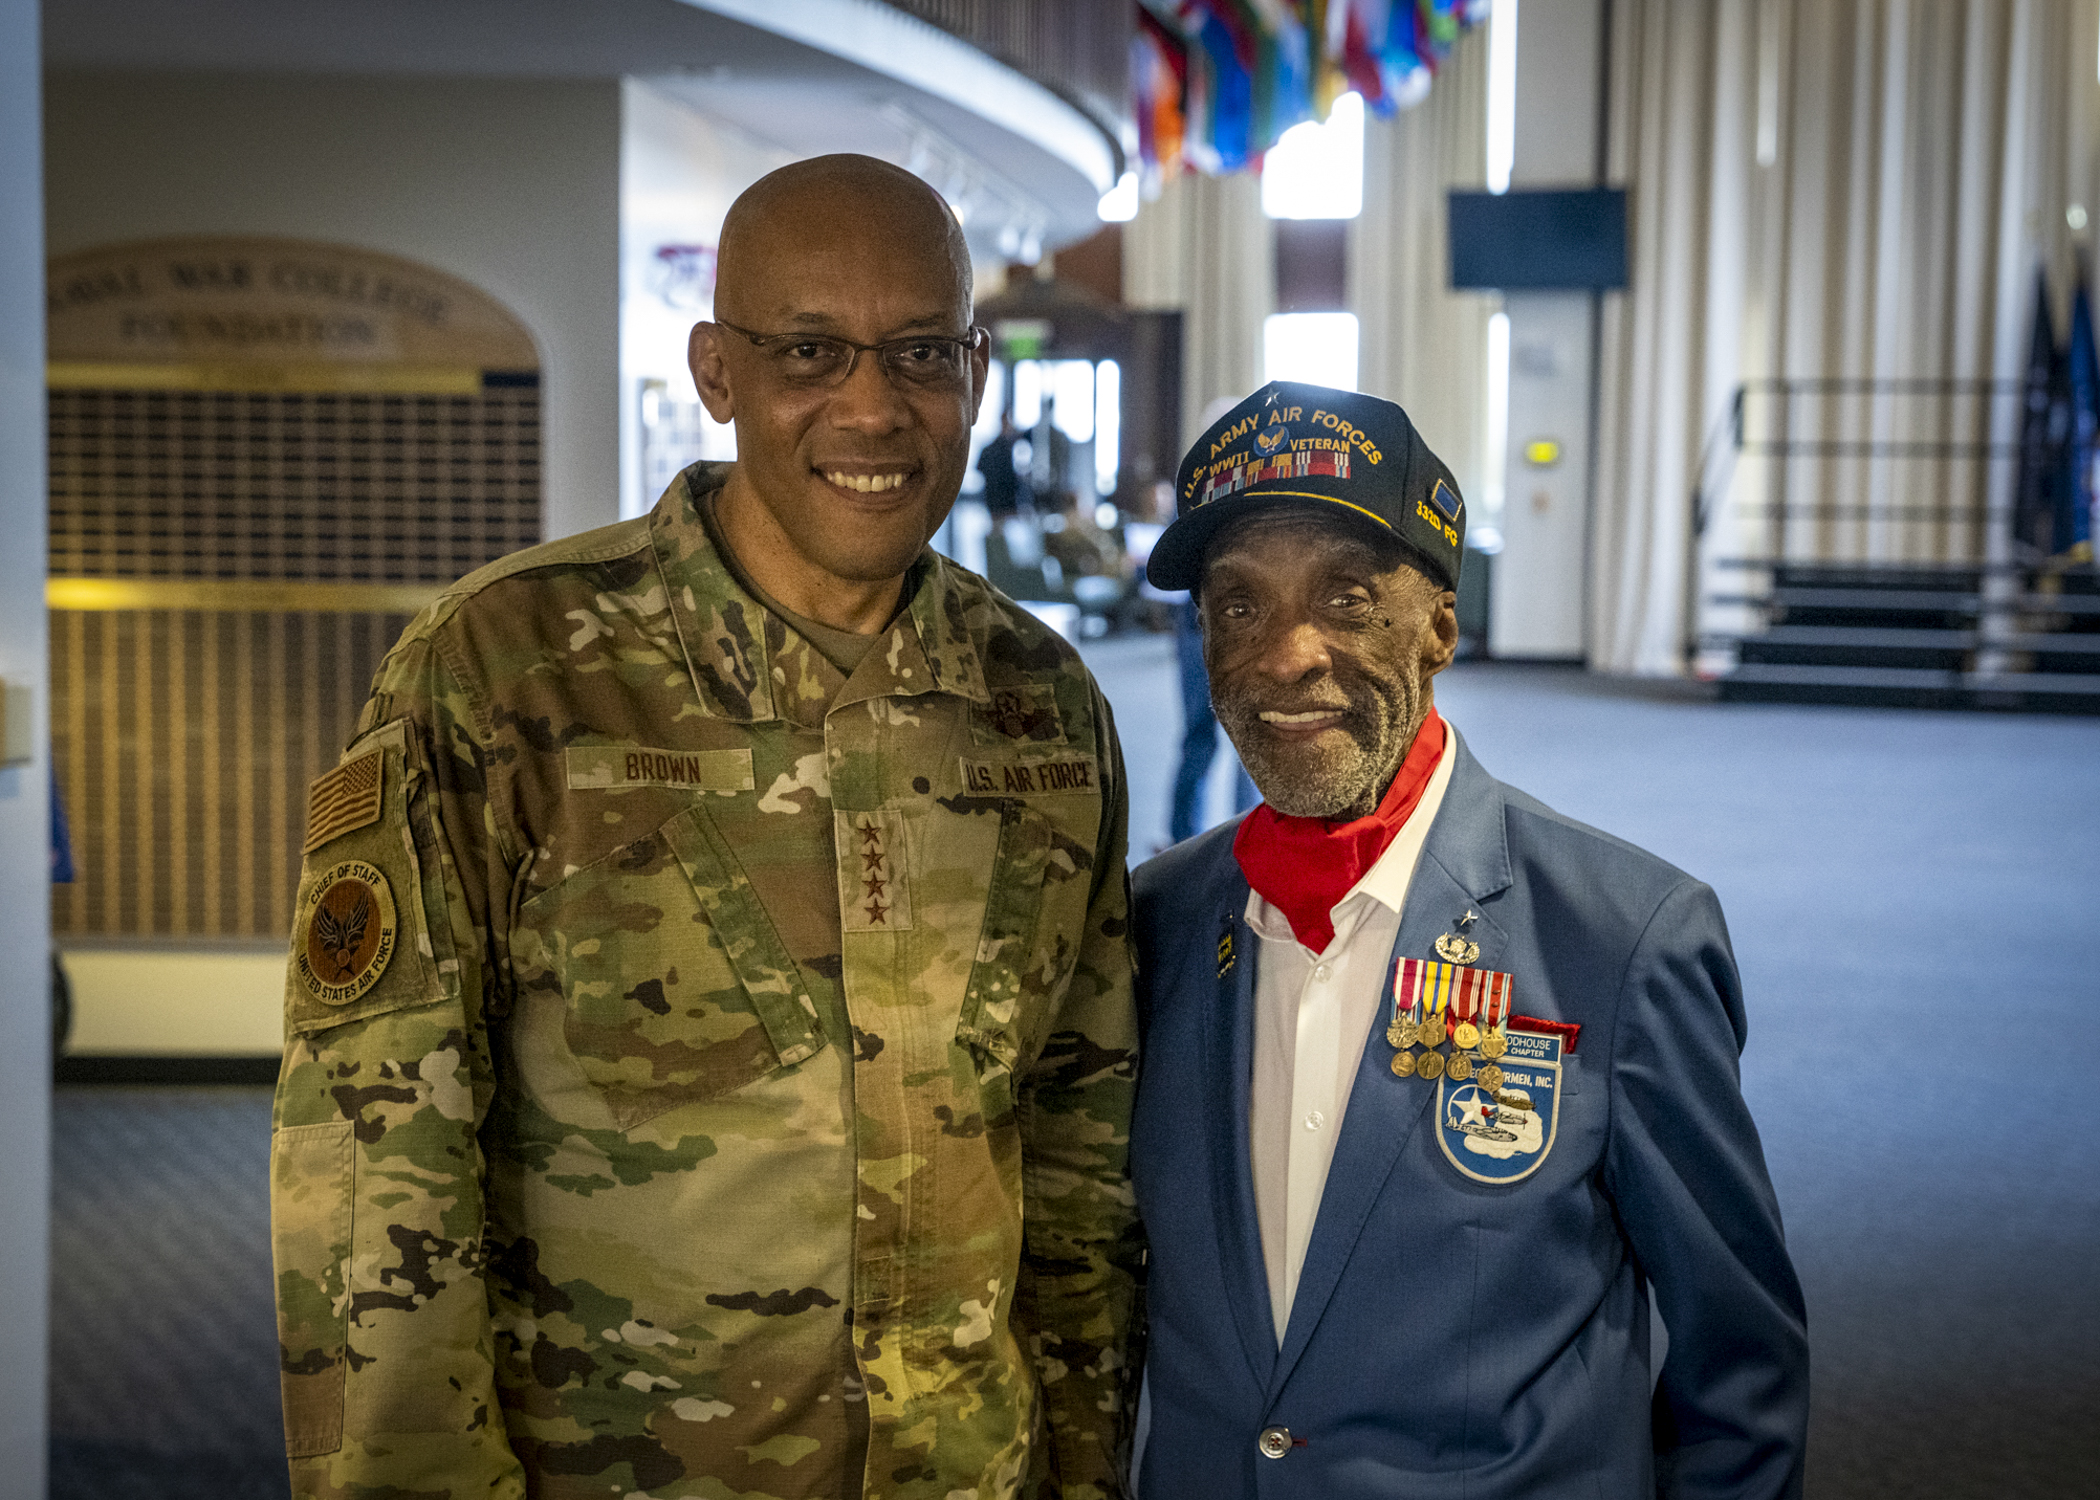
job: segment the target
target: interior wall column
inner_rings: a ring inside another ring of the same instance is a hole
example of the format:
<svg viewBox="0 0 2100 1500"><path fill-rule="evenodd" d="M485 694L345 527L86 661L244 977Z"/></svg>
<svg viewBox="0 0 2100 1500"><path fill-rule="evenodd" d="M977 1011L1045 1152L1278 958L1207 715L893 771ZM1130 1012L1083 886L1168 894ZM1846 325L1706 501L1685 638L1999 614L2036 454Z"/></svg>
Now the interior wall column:
<svg viewBox="0 0 2100 1500"><path fill-rule="evenodd" d="M1360 323L1359 389L1403 406L1431 448L1447 463L1471 507L1477 505L1485 477L1485 358L1487 322L1495 307L1490 295L1450 291L1447 197L1451 188L1477 190L1485 184L1488 34L1478 27L1462 36L1425 101L1386 120L1368 119L1365 128L1363 209L1347 230L1347 301Z"/></svg>
<svg viewBox="0 0 2100 1500"><path fill-rule="evenodd" d="M1158 199L1145 204L1127 227L1124 242L1124 301L1137 308L1184 310L1182 433L1190 442L1205 429L1204 414L1220 402L1237 402L1262 383L1264 322L1275 309L1274 235L1261 207L1259 175L1244 173L1219 179L1188 173L1166 182Z"/></svg>
<svg viewBox="0 0 2100 1500"><path fill-rule="evenodd" d="M0 518L11 543L0 551L0 680L7 684L9 716L28 706L30 761L0 767L0 946L11 958L0 978L0 1205L0 1258L12 1294L0 1330L0 1496L7 1500L44 1500L46 1471L51 1013L49 989L49 757L45 578L45 412L40 11L35 0L0 0Z"/></svg>

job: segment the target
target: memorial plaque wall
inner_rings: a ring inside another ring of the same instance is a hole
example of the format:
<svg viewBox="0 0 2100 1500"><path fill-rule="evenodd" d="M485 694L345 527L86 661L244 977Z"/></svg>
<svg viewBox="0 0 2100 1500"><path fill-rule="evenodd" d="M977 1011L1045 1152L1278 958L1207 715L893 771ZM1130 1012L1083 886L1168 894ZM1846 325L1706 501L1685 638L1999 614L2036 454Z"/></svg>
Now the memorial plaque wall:
<svg viewBox="0 0 2100 1500"><path fill-rule="evenodd" d="M411 614L457 576L540 538L539 365L530 334L499 304L466 283L411 262L356 249L281 240L184 238L60 256L49 265L50 584L54 757L73 832L76 881L54 888L53 930L62 937L149 941L280 940L289 924L308 783L336 761L380 660Z"/></svg>

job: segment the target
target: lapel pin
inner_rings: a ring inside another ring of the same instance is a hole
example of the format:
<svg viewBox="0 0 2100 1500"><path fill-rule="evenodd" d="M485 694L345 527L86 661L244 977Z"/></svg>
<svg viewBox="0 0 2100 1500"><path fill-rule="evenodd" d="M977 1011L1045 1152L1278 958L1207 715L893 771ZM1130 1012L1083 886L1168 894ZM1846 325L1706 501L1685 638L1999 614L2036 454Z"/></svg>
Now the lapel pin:
<svg viewBox="0 0 2100 1500"><path fill-rule="evenodd" d="M1449 962L1461 965L1470 965L1480 957L1479 945L1473 941L1447 932L1436 940L1434 946L1439 956Z"/></svg>

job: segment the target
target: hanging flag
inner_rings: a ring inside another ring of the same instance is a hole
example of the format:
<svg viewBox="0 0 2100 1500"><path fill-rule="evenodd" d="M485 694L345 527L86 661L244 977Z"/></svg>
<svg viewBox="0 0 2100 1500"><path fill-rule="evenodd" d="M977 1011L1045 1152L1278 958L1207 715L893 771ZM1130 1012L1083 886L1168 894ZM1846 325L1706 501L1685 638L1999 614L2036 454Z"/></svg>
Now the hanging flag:
<svg viewBox="0 0 2100 1500"><path fill-rule="evenodd" d="M1464 31L1487 19L1489 0L1143 0L1131 71L1133 103L1138 117L1140 157L1148 193L1177 169L1222 174L1259 168L1263 155L1285 131L1306 120L1325 119L1339 95L1354 89L1374 114L1384 118L1425 98L1435 71Z"/></svg>
<svg viewBox="0 0 2100 1500"><path fill-rule="evenodd" d="M2100 352L2096 352L2093 324L2085 277L2082 270L2073 298L2067 357L2070 410L2055 530L2052 555L2068 562L2084 562L2092 556L2092 516L2095 492L2094 462L2100 451L2100 387Z"/></svg>
<svg viewBox="0 0 2100 1500"><path fill-rule="evenodd" d="M1148 196L1156 196L1162 181L1182 171L1185 127L1184 108L1188 85L1189 56L1185 41L1141 6L1132 43L1132 90L1140 138L1141 190Z"/></svg>
<svg viewBox="0 0 2100 1500"><path fill-rule="evenodd" d="M1189 156L1201 169L1219 176L1247 169L1257 155L1253 140L1253 81L1259 58L1254 36L1229 0L1191 0L1180 11L1183 28L1191 40L1192 92L1201 94L1201 108L1190 110Z"/></svg>
<svg viewBox="0 0 2100 1500"><path fill-rule="evenodd" d="M2055 341L2045 273L2038 267L2029 354L2025 371L2019 449L2019 473L2012 520L2013 536L2038 558L2053 555L2057 523L2057 493L2062 465L2063 441L2069 402L2058 403L2058 390L2068 393L2068 369L2063 355Z"/></svg>

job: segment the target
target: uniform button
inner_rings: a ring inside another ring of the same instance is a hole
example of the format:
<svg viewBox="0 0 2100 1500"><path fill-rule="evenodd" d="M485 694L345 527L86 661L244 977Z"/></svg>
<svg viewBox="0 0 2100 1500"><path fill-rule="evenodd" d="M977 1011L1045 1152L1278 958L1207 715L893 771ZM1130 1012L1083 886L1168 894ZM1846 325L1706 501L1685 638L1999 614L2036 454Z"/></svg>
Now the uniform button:
<svg viewBox="0 0 2100 1500"><path fill-rule="evenodd" d="M1324 1113L1318 1110L1313 1110L1306 1117L1304 1123L1306 1129L1310 1131L1316 1131L1324 1124L1325 1118Z"/></svg>
<svg viewBox="0 0 2100 1500"><path fill-rule="evenodd" d="M1323 962L1314 967L1313 976L1316 981L1324 983L1331 979L1332 969L1331 963Z"/></svg>
<svg viewBox="0 0 2100 1500"><path fill-rule="evenodd" d="M1258 1440L1258 1447L1263 1456L1272 1459L1280 1459L1290 1451L1292 1440L1289 1429L1279 1426L1271 1426L1262 1431Z"/></svg>

